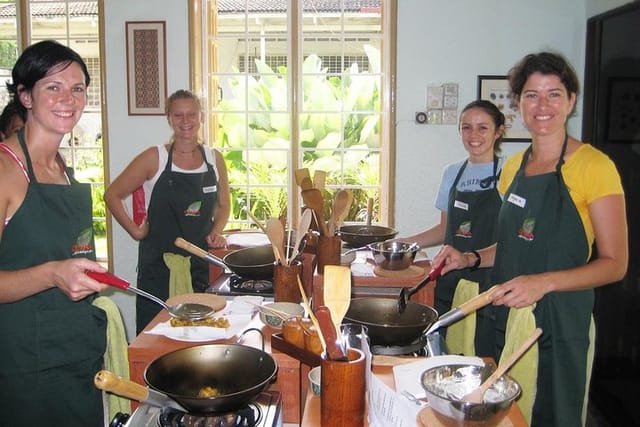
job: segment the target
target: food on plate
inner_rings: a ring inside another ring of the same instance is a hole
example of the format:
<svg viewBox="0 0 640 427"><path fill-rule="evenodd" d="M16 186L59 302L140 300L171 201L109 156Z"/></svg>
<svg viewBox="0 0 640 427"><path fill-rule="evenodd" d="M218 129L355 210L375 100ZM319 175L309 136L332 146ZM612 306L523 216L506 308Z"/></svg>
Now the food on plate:
<svg viewBox="0 0 640 427"><path fill-rule="evenodd" d="M203 386L199 391L197 397L202 398L207 398L216 397L220 395L221 393L219 389L215 387L209 386Z"/></svg>
<svg viewBox="0 0 640 427"><path fill-rule="evenodd" d="M201 326L205 326L219 328L225 328L225 329L230 327L230 323L228 319L224 317L207 317L207 318L196 320L181 319L175 318L171 318L170 321L171 326L176 327Z"/></svg>

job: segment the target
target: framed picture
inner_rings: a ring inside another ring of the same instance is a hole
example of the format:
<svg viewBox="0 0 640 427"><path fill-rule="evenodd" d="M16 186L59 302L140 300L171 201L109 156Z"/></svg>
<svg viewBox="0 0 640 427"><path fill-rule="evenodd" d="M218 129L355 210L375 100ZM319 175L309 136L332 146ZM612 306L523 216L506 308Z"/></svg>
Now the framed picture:
<svg viewBox="0 0 640 427"><path fill-rule="evenodd" d="M479 75L477 83L478 91L478 99L488 100L496 105L505 116L505 135L502 141L509 142L531 142L531 137L521 117L519 110L511 105L511 101L509 97L509 89L507 76Z"/></svg>
<svg viewBox="0 0 640 427"><path fill-rule="evenodd" d="M129 21L125 23L126 29L127 88L128 102L128 115L165 115L165 102L167 95L166 62L166 44L165 21L133 22Z"/></svg>
<svg viewBox="0 0 640 427"><path fill-rule="evenodd" d="M608 85L609 96L608 99L607 129L606 134L609 142L623 142L627 143L634 142L640 142L640 79L634 78L610 78Z"/></svg>

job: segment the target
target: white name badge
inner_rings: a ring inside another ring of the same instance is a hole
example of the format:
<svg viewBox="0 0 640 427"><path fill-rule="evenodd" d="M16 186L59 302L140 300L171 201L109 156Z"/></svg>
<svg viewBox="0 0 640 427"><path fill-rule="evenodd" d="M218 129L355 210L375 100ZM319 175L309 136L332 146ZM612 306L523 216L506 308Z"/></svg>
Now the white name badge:
<svg viewBox="0 0 640 427"><path fill-rule="evenodd" d="M469 207L468 204L461 201L455 200L454 203L454 207L457 208L467 211L468 211Z"/></svg>
<svg viewBox="0 0 640 427"><path fill-rule="evenodd" d="M508 202L514 204L519 207L524 208L526 204L526 199L519 196L513 193L511 193L508 198Z"/></svg>
<svg viewBox="0 0 640 427"><path fill-rule="evenodd" d="M203 187L202 189L204 194L211 193L217 191L217 186L206 186L208 187Z"/></svg>

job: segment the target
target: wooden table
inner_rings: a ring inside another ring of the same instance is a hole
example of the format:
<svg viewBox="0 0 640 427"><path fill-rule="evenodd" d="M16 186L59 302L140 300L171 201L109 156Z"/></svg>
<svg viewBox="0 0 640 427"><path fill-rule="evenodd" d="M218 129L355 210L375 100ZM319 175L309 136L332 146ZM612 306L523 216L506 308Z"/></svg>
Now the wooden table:
<svg viewBox="0 0 640 427"><path fill-rule="evenodd" d="M321 398L310 392L307 395L302 420L300 424L301 427L318 427L321 425L320 420L320 410ZM506 417L497 427L529 427L523 415L518 406L514 403L509 410ZM393 374L392 366L373 366L373 373L391 388L395 389L395 384ZM421 413L423 419L427 418L429 427L442 427L444 426L435 416L430 408L422 410L427 412ZM365 416L365 426L369 425Z"/></svg>
<svg viewBox="0 0 640 427"><path fill-rule="evenodd" d="M265 336L265 351L271 354L278 366L278 370L276 383L272 386L279 390L282 394L284 423L300 423L302 406L305 391L308 387L308 367L301 367L300 361L280 352L271 350L271 334L277 331L263 324L256 315L246 328L259 328ZM145 384L144 377L144 371L149 364L158 357L175 350L205 343L197 343L178 341L160 335L140 333L129 346L128 354L131 380L140 384ZM243 339L242 344L258 348L261 346L260 339L257 333L248 333ZM157 324L168 320L170 315L165 311L161 311L147 326L144 330L149 330ZM211 341L207 343L225 344L236 343L238 337L234 337L228 340ZM132 410L138 406L137 402L132 401Z"/></svg>

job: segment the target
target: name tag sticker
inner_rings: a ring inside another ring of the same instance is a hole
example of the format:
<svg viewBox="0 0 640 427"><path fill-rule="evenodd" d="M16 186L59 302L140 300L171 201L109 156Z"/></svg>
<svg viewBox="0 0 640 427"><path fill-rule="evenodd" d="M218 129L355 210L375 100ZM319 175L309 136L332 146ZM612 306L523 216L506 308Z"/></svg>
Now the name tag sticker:
<svg viewBox="0 0 640 427"><path fill-rule="evenodd" d="M208 193L216 192L217 190L217 186L207 186L202 188L203 193L207 194Z"/></svg>
<svg viewBox="0 0 640 427"><path fill-rule="evenodd" d="M454 207L457 208L467 211L469 210L469 208L468 204L458 200L455 200L454 203Z"/></svg>
<svg viewBox="0 0 640 427"><path fill-rule="evenodd" d="M508 202L514 204L519 207L524 208L526 204L526 199L523 198L513 193L511 193L508 197Z"/></svg>

